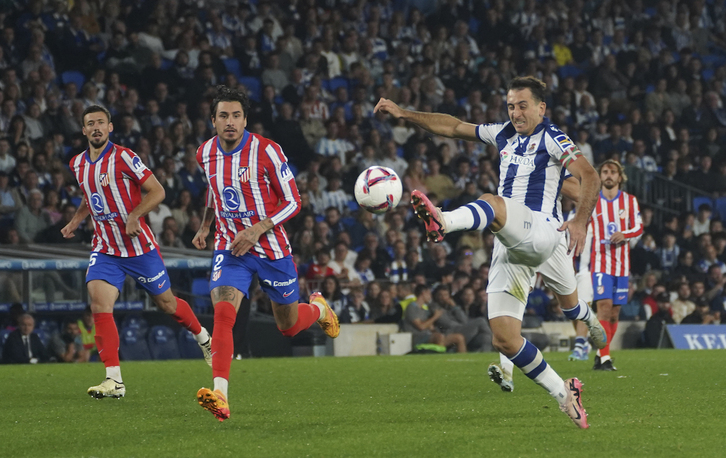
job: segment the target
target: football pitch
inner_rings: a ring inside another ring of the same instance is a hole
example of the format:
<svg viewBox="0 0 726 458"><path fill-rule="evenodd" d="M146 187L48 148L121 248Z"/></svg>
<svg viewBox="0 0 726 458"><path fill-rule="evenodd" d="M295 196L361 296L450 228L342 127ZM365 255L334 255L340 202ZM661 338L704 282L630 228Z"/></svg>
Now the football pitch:
<svg viewBox="0 0 726 458"><path fill-rule="evenodd" d="M507 457L548 456L557 457L726 456L726 351L631 350L615 352L617 372L592 372L590 362L567 362L567 353L548 353L544 356L563 378L578 376L584 383L583 403L589 414L590 430L578 430L547 393L516 370L514 393L504 393L485 376L488 363L499 360L494 353L330 358L273 358L232 361L230 396L231 418L222 424L196 404L196 389L211 384L211 370L202 360L121 363L127 390L125 399L91 399L85 389L103 380L102 364L74 365L0 366L0 386L3 396L0 412L0 457L15 457L347 457Z"/></svg>

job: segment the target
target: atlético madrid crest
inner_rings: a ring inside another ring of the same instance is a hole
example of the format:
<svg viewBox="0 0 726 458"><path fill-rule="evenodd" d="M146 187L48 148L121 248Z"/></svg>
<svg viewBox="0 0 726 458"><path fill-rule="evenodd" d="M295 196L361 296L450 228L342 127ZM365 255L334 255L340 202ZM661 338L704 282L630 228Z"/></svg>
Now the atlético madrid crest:
<svg viewBox="0 0 726 458"><path fill-rule="evenodd" d="M238 170L238 175L240 182L245 182L249 181L250 177L249 167L244 166L244 167L241 166Z"/></svg>
<svg viewBox="0 0 726 458"><path fill-rule="evenodd" d="M109 185L109 181L107 173L101 173L99 179L100 177L100 182L102 186L107 186Z"/></svg>

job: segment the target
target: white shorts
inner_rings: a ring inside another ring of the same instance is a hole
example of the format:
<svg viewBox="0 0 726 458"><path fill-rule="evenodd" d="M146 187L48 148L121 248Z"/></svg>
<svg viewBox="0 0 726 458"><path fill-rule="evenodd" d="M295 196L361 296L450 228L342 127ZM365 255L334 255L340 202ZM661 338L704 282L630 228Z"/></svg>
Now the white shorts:
<svg viewBox="0 0 726 458"><path fill-rule="evenodd" d="M535 276L538 267L550 258L566 235L557 230L561 224L554 218L543 213L533 211L522 204L508 198L503 198L507 211L507 220L504 228L495 234L495 239L487 293L505 292L510 294L522 304L526 304L529 293L534 284ZM506 315L521 319L523 310L513 310L508 305L489 302L489 318Z"/></svg>
<svg viewBox="0 0 726 458"><path fill-rule="evenodd" d="M545 285L554 292L563 296L570 295L577 289L580 295L579 283L576 279L573 263L573 256L567 254L568 246L567 237L563 237L552 254L537 270L542 276ZM590 297L592 297L592 288L590 285Z"/></svg>

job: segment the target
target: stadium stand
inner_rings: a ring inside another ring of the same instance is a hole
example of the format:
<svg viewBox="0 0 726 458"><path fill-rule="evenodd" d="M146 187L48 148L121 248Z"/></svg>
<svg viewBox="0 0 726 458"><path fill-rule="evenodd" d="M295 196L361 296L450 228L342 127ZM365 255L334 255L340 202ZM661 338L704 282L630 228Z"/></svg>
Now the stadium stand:
<svg viewBox="0 0 726 458"><path fill-rule="evenodd" d="M158 360L177 359L181 357L176 335L168 326L158 325L151 328L147 338L152 359Z"/></svg>
<svg viewBox="0 0 726 458"><path fill-rule="evenodd" d="M83 270L45 267L23 277L29 270L4 263L19 260L87 261L92 232L89 220L70 241L59 237L64 207L82 202L67 164L86 147L78 114L93 102L109 108L116 126L112 141L136 141L135 150L166 188L166 199L157 212L174 216L175 228L156 235L165 259L209 259L212 253L195 251L191 245L204 205L202 191L187 203L181 191L193 188L180 176L185 158L213 134L209 109L215 84L244 85L252 100L247 130L276 140L286 153L302 196L301 212L285 225L300 273L306 273L319 249L333 250L337 240L346 243L345 261L330 260L341 283L338 304L345 308L351 290L361 287L372 315L381 311L380 291L396 296L396 281L449 283L457 302L462 285L441 274L405 194L415 188L438 194L438 204L464 205L484 192L498 192L499 153L495 148L438 137L371 111L381 96L414 110L443 112L475 124L507 121L506 86L517 75L533 75L547 83L547 116L564 130L595 165L611 157L623 163L630 178L625 190L636 195L644 209L645 233L653 236L653 246L644 245L645 236L633 250L633 305L642 321L651 314L651 273L672 292L684 279L692 284L707 277L700 269L706 251L692 234L693 218L700 202L709 202L714 210L709 231L720 263L726 262L723 223L726 213L726 9L716 2L609 2L598 16L581 2L545 0L535 2L425 1L316 2L314 9L272 0L267 15L260 14L257 2L245 2L249 16L219 6L220 2L128 2L127 9L102 8L94 1L68 9L66 2L42 2L41 12L31 11L31 2L4 2L3 29L13 29L0 37L0 261L0 312L14 303L70 313L85 304L85 291L78 298L68 292L83 290ZM372 164L394 163L387 151L394 149L405 159L401 171L405 192L399 208L385 215L367 215L352 198L352 186L359 172ZM491 234L464 234L446 237L446 270L464 272L477 300L465 310L471 317L486 315L488 267L491 257ZM186 268L173 272L172 285L199 313L210 314L207 268ZM342 214L331 219L326 211L333 198L326 186L332 177L342 177ZM405 243L405 277L392 277L394 247L399 240ZM269 316L270 306L254 285L250 294L253 312ZM26 198L34 188L44 192L43 209L31 212ZM693 254L693 266L661 262L676 252ZM319 146L334 141L345 146L334 156L315 155ZM144 295L126 287L120 301L134 308ZM726 320L726 293L718 292L711 307ZM666 230L677 233L677 250L664 252L663 235ZM263 74L263 64L273 52L279 59L279 72ZM431 160L440 162L440 177L430 177ZM337 124L337 138L329 139L326 124ZM33 234L17 221L34 219ZM121 124L129 115L132 133L124 133ZM221 33L211 25L218 16L225 27ZM272 37L263 26L266 19L273 19ZM147 22L156 24L158 32L147 32ZM303 280L302 293L311 292Z"/></svg>
<svg viewBox="0 0 726 458"><path fill-rule="evenodd" d="M147 341L136 328L128 327L119 329L120 344L119 349L119 354L122 360L127 361L132 361L147 360L151 359L151 355Z"/></svg>

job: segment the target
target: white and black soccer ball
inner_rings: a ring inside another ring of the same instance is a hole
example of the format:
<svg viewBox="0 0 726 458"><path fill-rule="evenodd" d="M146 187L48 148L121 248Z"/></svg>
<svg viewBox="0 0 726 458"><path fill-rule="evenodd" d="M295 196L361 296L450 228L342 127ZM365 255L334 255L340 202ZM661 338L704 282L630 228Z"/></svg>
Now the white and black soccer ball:
<svg viewBox="0 0 726 458"><path fill-rule="evenodd" d="M402 192L402 181L395 171L390 168L379 166L372 166L362 172L357 179L355 184L354 191L356 200L360 206L370 212L378 214L387 212L398 204L401 198Z"/></svg>

